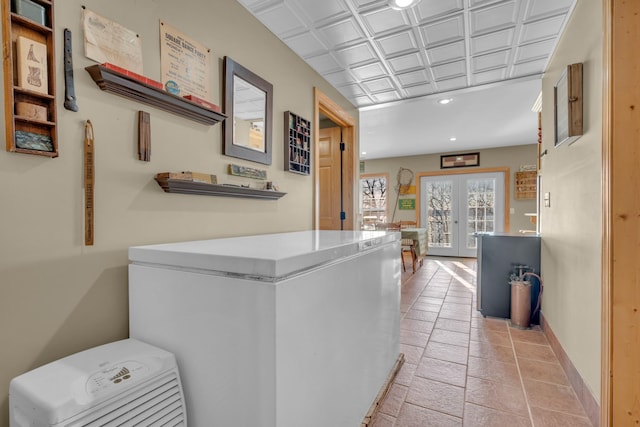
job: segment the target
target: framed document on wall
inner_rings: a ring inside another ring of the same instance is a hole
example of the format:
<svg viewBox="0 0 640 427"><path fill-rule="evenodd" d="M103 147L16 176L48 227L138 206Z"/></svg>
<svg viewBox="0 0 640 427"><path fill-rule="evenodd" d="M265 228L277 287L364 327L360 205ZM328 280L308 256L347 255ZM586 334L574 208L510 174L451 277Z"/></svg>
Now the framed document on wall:
<svg viewBox="0 0 640 427"><path fill-rule="evenodd" d="M554 108L555 116L554 120L555 132L555 137L554 144L556 147L565 143L571 144L583 134L583 63L577 63L569 65L558 80L554 88Z"/></svg>

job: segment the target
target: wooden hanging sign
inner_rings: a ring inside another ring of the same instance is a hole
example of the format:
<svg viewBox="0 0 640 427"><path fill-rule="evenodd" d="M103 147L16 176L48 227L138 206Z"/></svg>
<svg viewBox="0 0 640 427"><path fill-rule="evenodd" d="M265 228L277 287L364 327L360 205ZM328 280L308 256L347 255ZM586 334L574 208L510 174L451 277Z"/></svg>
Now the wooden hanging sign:
<svg viewBox="0 0 640 427"><path fill-rule="evenodd" d="M94 187L95 175L94 168L95 164L94 157L94 137L93 128L90 120L87 120L85 127L84 156L84 169L85 217L85 245L90 246L94 245Z"/></svg>

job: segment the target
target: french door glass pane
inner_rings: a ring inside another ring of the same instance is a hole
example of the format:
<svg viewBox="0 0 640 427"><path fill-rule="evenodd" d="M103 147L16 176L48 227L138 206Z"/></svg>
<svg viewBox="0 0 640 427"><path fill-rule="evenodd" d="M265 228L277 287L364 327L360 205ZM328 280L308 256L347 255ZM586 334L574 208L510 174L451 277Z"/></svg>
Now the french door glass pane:
<svg viewBox="0 0 640 427"><path fill-rule="evenodd" d="M427 209L428 225L429 247L435 247L450 248L452 245L451 233L452 229L452 181L432 181L427 184Z"/></svg>
<svg viewBox="0 0 640 427"><path fill-rule="evenodd" d="M472 249L477 247L476 237L473 235L478 232L492 232L495 227L495 218L494 213L495 201L496 181L491 177L486 179L471 179L467 180L467 210L468 215L467 222L467 248Z"/></svg>

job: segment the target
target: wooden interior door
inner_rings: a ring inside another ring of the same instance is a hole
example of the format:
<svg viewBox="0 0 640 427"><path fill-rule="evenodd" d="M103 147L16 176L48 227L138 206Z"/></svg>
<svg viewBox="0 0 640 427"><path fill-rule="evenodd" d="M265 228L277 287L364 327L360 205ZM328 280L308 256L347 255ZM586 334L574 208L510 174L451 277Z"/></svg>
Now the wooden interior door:
<svg viewBox="0 0 640 427"><path fill-rule="evenodd" d="M340 213L341 211L341 174L340 149L341 129L338 127L330 128L320 129L318 142L319 164L319 229L324 230L341 230L341 225Z"/></svg>

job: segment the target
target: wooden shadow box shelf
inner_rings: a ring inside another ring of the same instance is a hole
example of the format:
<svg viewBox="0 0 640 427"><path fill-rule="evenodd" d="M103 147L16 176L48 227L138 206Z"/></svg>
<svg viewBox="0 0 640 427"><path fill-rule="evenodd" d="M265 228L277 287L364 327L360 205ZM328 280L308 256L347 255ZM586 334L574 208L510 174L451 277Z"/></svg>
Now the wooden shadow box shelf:
<svg viewBox="0 0 640 427"><path fill-rule="evenodd" d="M224 120L226 115L201 106L193 102L165 91L143 83L133 79L125 75L97 64L85 68L100 89L118 95L153 106L158 108L206 125L214 125Z"/></svg>
<svg viewBox="0 0 640 427"><path fill-rule="evenodd" d="M54 26L53 0L33 0L33 4L42 11L41 18L18 8L18 3L10 0L2 0L1 9L3 47L4 95L5 117L5 143L7 151L44 156L54 158L58 156L56 105L56 76L55 47L53 30Z"/></svg>
<svg viewBox="0 0 640 427"><path fill-rule="evenodd" d="M165 192L169 193L188 194L229 197L258 199L269 200L276 200L286 195L286 193L269 190L264 190L228 185L211 184L177 179L160 179L156 178L156 182L162 187Z"/></svg>

